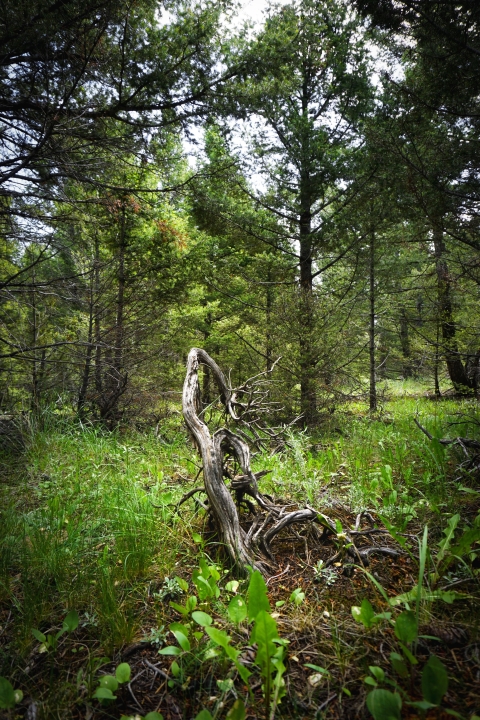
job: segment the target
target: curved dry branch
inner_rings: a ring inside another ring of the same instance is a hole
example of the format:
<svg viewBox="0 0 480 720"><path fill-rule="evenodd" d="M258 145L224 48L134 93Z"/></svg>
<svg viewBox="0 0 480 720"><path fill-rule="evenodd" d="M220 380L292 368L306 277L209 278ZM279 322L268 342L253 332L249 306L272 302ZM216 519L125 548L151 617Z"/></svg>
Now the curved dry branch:
<svg viewBox="0 0 480 720"><path fill-rule="evenodd" d="M188 355L186 376L183 391L183 413L186 424L193 436L202 456L204 482L210 508L220 537L235 564L243 571L247 565L255 566L255 561L245 545L245 534L240 525L238 513L233 500L223 480L223 456L219 440L211 436L207 426L198 416L200 393L198 377L198 369L200 362L209 365L221 393L222 400L228 410L231 399L231 394L222 371L209 355L201 349L193 348Z"/></svg>
<svg viewBox="0 0 480 720"><path fill-rule="evenodd" d="M311 526L311 537L318 543L333 542L335 552L325 565L332 564L337 558L350 556L350 561L368 565L368 557L374 553L396 556L397 552L384 547L357 547L352 537L356 537L361 540L377 532L371 515L366 511L358 516L351 531L339 531L336 524L328 516L309 506L286 511L291 505L277 504L271 496L260 494L257 479L268 472L253 473L250 466L250 449L246 434L240 430L236 433L225 427L211 434L206 424L201 418L201 401L198 370L200 364L207 365L216 381L227 415L241 423L245 423L242 413L248 412L254 403L251 399L255 396L254 378L235 391L230 388L224 374L212 358L203 350L194 347L188 355L186 376L183 391L183 412L186 424L201 454L205 489L209 503L208 510L216 527L219 537L237 568L244 573L248 566L255 567L264 573L274 559L271 545L276 537L286 528L294 524ZM241 527L239 509L245 505L252 518L247 532ZM243 474L234 475L225 463L225 456L234 457ZM248 384L249 399L247 403L239 403L236 392L244 392ZM201 489L195 488L184 496L177 507ZM371 527L367 530L360 530L361 521L365 516ZM230 487L225 486L225 477L230 479ZM324 529L322 534L317 528L319 524ZM235 495L237 506L232 497L232 491Z"/></svg>

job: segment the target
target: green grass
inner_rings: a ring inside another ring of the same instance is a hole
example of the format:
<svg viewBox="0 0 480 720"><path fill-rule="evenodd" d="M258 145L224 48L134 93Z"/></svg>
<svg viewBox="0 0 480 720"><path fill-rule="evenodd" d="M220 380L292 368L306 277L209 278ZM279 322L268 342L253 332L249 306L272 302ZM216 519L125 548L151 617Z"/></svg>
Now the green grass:
<svg viewBox="0 0 480 720"><path fill-rule="evenodd" d="M192 530L202 531L203 516L194 514L193 502L182 506L182 514L175 514L166 506L193 486L184 480L196 476L198 459L178 419L163 427L161 436L122 430L111 433L46 414L41 425L33 429L23 456L5 455L2 466L4 479L0 485L0 623L8 621L8 642L0 646L0 674L28 684L24 669L35 646L32 627L45 632L59 626L69 608L79 611L85 661L82 671L94 683L95 660L142 637L166 622L165 607L153 599L165 578L196 564ZM453 484L459 450L430 442L412 422L415 415L434 436L479 435L477 404L473 401L431 400L397 394L377 416L370 416L363 405L352 405L332 418L331 425L313 438L299 432L290 436L290 451L270 457L266 454L254 458L254 470L273 470L261 482L261 489L289 501L309 504L334 517L339 506L350 514L371 508L398 532L417 533L429 523L431 543L437 543L449 516L461 509L463 518L471 522L478 508L478 496L461 488L473 483L468 476ZM30 691L41 699L43 717L67 717L79 696L70 684L41 683ZM356 645L343 646L338 631L332 630L338 666L345 684ZM291 618L295 627L309 627L315 622L301 606ZM333 629L351 621L336 617ZM216 558L214 546L206 549Z"/></svg>

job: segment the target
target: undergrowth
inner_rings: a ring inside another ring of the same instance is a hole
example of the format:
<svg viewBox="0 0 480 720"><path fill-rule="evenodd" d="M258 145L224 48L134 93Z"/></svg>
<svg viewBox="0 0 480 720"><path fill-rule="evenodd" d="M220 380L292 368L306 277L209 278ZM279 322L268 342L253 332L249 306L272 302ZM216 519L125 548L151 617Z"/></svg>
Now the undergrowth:
<svg viewBox="0 0 480 720"><path fill-rule="evenodd" d="M127 681L116 704L103 704L94 696L100 674L143 640L137 651L155 664L159 648L172 644L171 624L180 619L172 603L178 604L202 557L217 568L224 585L236 579L205 520L204 510L193 499L175 510L175 504L193 485L200 463L178 417L165 423L159 434L120 429L112 433L47 413L32 425L24 452L3 455L0 494L0 674L24 694L11 711L21 717L34 705L37 718L121 717L121 706L162 711L164 717L192 717L208 706L216 718L224 717L238 694L232 679L225 686L225 662L217 658L204 668L201 664L169 687L165 682L157 703L138 698ZM474 526L479 506L478 479L457 471L459 449L428 440L412 422L416 414L434 437L457 436L480 437L476 402L447 400L440 402L400 396L385 405L383 413L371 417L360 404L335 415L317 436L291 433L286 453L255 456L253 470L271 470L261 481L262 490L292 503L308 504L347 523L365 509L387 526L404 551L403 566L385 558L371 563L371 580L358 567L351 578L342 575L342 567L325 567L325 560L293 536L278 553L279 577L267 585L281 636L289 639L285 700L275 709L276 717L369 717L363 682L369 667L384 667L379 645L391 642L393 628L383 624L362 631L349 610L368 596L380 613L385 602L374 581L393 595L410 590L416 584L418 555L417 539L428 524L430 549L426 578L436 571L435 556L450 518L459 515L457 535ZM440 628L461 627L469 656L454 660L455 678L446 697L454 711L466 718L479 711L465 683L480 688L480 650L478 620L478 543L445 568L439 585L462 589L465 597L450 604L421 600L418 623L438 628L425 635L441 636ZM213 598L203 608L240 641L243 627L229 617L227 606L234 594ZM57 648L42 652L34 632L54 637L69 612L78 612L78 627L60 637ZM244 687L247 709L261 685L260 677L257 689ZM172 678L171 665L161 671ZM414 685L408 692L416 699Z"/></svg>

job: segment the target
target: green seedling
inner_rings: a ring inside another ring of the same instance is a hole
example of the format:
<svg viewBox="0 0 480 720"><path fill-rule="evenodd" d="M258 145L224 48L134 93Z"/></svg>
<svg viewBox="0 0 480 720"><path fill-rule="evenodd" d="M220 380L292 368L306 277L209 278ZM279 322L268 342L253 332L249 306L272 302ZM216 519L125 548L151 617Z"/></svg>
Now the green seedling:
<svg viewBox="0 0 480 720"><path fill-rule="evenodd" d="M0 709L11 709L24 698L22 690L18 689L15 690L9 681L0 675Z"/></svg>
<svg viewBox="0 0 480 720"><path fill-rule="evenodd" d="M362 623L366 628L370 628L383 620L388 620L392 617L390 612L385 612L376 614L369 600L364 598L360 606L352 606L351 611L352 615L356 621Z"/></svg>
<svg viewBox="0 0 480 720"><path fill-rule="evenodd" d="M285 693L283 676L286 669L284 663L287 641L279 637L276 623L270 614L270 609L265 582L261 574L256 570L251 577L248 592L248 615L250 620L254 620L254 625L250 637L250 643L257 643L257 651L255 661L260 668L261 674L264 682L262 687L265 701L265 718L272 720L274 716L276 707Z"/></svg>
<svg viewBox="0 0 480 720"><path fill-rule="evenodd" d="M296 588L291 594L290 598L290 602L291 602L297 606L301 605L303 602L305 598L305 594L302 590L302 588Z"/></svg>
<svg viewBox="0 0 480 720"><path fill-rule="evenodd" d="M78 627L79 621L79 617L76 611L73 610L68 613L63 622L62 627L56 634L50 634L46 635L37 629L33 628L32 631L33 636L41 643L40 648L40 652L56 651L58 645L58 641L63 634L73 632Z"/></svg>
<svg viewBox="0 0 480 720"><path fill-rule="evenodd" d="M99 700L103 704L107 704L116 699L116 695L114 695L120 685L129 682L131 677L131 669L129 663L122 663L115 669L115 676L109 675L103 675L99 680L99 684L92 697Z"/></svg>

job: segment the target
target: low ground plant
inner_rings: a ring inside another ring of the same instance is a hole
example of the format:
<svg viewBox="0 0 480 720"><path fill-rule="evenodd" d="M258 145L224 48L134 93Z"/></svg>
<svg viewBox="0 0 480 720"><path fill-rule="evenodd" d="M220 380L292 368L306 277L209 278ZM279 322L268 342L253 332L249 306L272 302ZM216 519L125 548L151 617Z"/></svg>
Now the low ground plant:
<svg viewBox="0 0 480 720"><path fill-rule="evenodd" d="M407 706L408 702L432 702L427 679L443 665L450 681L441 706L468 718L480 711L475 702L478 662L479 492L477 477L457 471L462 449L433 443L412 423L416 413L434 437L461 434L478 438L477 409L473 402L434 401L400 396L374 418L354 404L335 415L316 437L294 436L290 449L279 455L258 454L253 461L254 471L271 470L261 479L262 490L293 504L306 498L315 506L340 518L341 530L354 527L356 515L369 512L375 532L387 529L396 557L372 558L369 567L341 559L329 565L329 555L306 534L287 533L276 558L278 567L269 581L261 623L249 608L249 586L233 575L207 521L205 509L192 498L177 509L179 498L201 482L197 458L180 423L159 434L119 429L114 433L51 417L32 432L23 454L3 456L0 496L0 702L22 717L33 702L42 718L76 717L87 708L93 719L108 711L128 717L174 712L150 703L149 685L164 682L164 690L189 717L238 717L261 704L263 715L274 712L276 717L368 716L379 712L366 697L374 691L400 696L403 705L397 713L429 710ZM128 685L115 677L124 651L131 648L138 654L127 658L132 670L132 691L144 710L134 704ZM120 682L108 707L95 697L101 675L109 675ZM429 528L421 587L419 583L419 540L427 523ZM458 668L441 638L459 637L466 656L454 650ZM416 639L398 637L402 621L414 615ZM78 625L62 631L69 607L78 612ZM373 582L385 588L388 603ZM352 618L351 606L361 614Z"/></svg>

